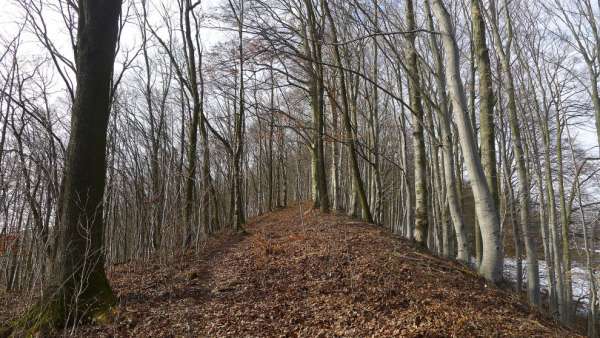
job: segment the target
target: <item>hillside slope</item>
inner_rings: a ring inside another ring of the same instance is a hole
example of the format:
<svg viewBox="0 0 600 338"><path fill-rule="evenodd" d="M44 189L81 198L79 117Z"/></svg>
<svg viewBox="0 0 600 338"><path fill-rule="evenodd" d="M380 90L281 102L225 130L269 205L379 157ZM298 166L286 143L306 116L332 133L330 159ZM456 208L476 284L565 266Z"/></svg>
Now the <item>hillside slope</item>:
<svg viewBox="0 0 600 338"><path fill-rule="evenodd" d="M112 283L121 300L113 325L81 328L76 335L156 337L160 336L261 337L330 337L455 336L460 337L491 336L578 336L557 326L536 311L532 311L512 294L491 287L460 265L417 252L407 242L395 238L380 228L337 215L321 215L314 211L306 212L306 205L298 205L253 219L247 227L248 236L220 235L210 241L198 256L183 256L169 264L129 264L116 267L111 274Z"/></svg>

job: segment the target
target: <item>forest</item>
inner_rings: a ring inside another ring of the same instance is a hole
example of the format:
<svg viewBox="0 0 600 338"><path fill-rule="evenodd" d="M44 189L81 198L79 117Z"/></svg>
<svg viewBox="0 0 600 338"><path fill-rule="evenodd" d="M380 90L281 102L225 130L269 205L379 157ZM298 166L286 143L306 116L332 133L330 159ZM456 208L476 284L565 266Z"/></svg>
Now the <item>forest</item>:
<svg viewBox="0 0 600 338"><path fill-rule="evenodd" d="M290 336L294 337L435 336L600 336L600 93L600 1L586 0L0 0L0 217L0 337L44 336Z"/></svg>

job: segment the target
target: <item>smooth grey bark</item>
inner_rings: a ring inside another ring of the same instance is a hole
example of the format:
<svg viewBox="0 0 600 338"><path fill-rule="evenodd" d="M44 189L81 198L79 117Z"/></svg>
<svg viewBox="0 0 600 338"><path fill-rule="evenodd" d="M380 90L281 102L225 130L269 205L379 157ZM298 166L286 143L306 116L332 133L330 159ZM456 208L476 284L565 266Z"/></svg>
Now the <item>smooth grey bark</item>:
<svg viewBox="0 0 600 338"><path fill-rule="evenodd" d="M415 32L407 34L408 46L406 51L410 104L413 115L413 144L415 195L415 230L414 238L417 244L422 247L427 247L427 242L429 226L428 213L429 206L427 180L426 155L423 127L424 123L424 113L421 98L421 92L418 68L417 54L415 44L416 36ZM414 31L416 28L414 8L412 0L406 1L406 13L407 27L408 31Z"/></svg>
<svg viewBox="0 0 600 338"><path fill-rule="evenodd" d="M511 58L511 49L513 37L511 17L508 8L508 3L504 2L504 7L506 15L507 25L507 42L506 46L502 46L502 41L499 28L497 22L492 22L492 32L494 35L494 41L495 49L500 61L504 78L503 88L508 100L507 104L509 121L510 128L512 136L512 146L517 166L517 170L519 186L519 203L520 225L522 229L527 259L527 290L529 302L535 306L539 306L541 301L540 296L539 268L537 257L537 252L530 229L529 218L529 192L530 188L528 168L526 163L517 111L516 92L510 58Z"/></svg>
<svg viewBox="0 0 600 338"><path fill-rule="evenodd" d="M466 97L463 84L460 78L460 66L458 49L450 16L441 0L433 0L433 12L439 23L445 53L446 69L446 78L458 131L465 164L468 172L475 201L475 210L481 229L483 241L483 252L482 259L479 269L480 274L490 281L496 283L502 280L503 262L500 231L500 225L498 211L488 186L476 145L473 131L467 110Z"/></svg>
<svg viewBox="0 0 600 338"><path fill-rule="evenodd" d="M433 51L436 74L436 84L438 88L438 110L440 130L442 146L444 180L446 188L446 198L449 210L456 236L457 252L456 259L462 262L468 262L470 257L465 227L458 197L457 184L454 171L454 159L450 121L450 114L448 110L448 98L446 92L446 84L444 76L444 67L441 53L435 35L430 35L430 45ZM431 15L430 0L426 0L425 4L428 17L428 26L431 31L434 31L433 19Z"/></svg>
<svg viewBox="0 0 600 338"><path fill-rule="evenodd" d="M327 186L324 153L324 77L324 73L322 61L322 42L319 37L317 13L311 0L303 0L306 11L306 26L304 36L304 47L307 58L306 69L310 78L309 83L309 88L311 105L313 116L313 138L312 142L313 160L313 207L318 207L323 212L329 212L330 207Z"/></svg>

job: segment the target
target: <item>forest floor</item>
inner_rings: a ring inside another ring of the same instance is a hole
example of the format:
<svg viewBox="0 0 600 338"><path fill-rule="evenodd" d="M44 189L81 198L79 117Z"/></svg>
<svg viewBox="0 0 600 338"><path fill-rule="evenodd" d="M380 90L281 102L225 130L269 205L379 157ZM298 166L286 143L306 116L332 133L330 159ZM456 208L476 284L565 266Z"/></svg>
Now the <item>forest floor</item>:
<svg viewBox="0 0 600 338"><path fill-rule="evenodd" d="M577 337L574 333L555 324L543 314L529 308L516 294L490 286L466 267L416 250L410 243L391 235L382 228L360 222L341 215L325 215L307 209L306 203L257 217L248 222L246 235L219 234L210 239L198 254L185 254L166 264L148 262L122 264L111 269L110 280L121 302L110 325L80 327L73 333L77 336L110 337L395 337L495 337L499 336L532 337Z"/></svg>

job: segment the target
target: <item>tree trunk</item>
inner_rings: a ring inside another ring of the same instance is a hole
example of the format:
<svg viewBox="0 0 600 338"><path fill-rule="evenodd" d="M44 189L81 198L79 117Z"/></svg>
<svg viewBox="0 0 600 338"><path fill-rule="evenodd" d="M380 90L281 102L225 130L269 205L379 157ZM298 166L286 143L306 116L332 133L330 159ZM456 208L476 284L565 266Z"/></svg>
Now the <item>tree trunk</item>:
<svg viewBox="0 0 600 338"><path fill-rule="evenodd" d="M477 68L479 76L480 112L480 147L482 163L489 187L497 206L499 201L497 184L496 160L494 114L495 99L493 90L491 69L488 49L486 44L485 23L481 11L479 0L471 0L471 6L473 29L473 36L474 44L477 60Z"/></svg>
<svg viewBox="0 0 600 338"><path fill-rule="evenodd" d="M330 94L330 104L332 115L332 133L336 133L334 138L331 143L331 163L332 197L332 207L334 211L340 209L340 173L339 166L340 168L339 153L339 143L337 139L340 136L337 134L339 125L338 122L338 112L337 105L333 91Z"/></svg>
<svg viewBox="0 0 600 338"><path fill-rule="evenodd" d="M463 83L460 79L460 67L458 49L454 36L454 30L450 17L441 0L434 0L433 12L440 24L444 49L446 53L446 78L458 128L460 141L466 166L471 180L471 186L475 200L475 211L481 228L483 241L483 255L479 270L482 275L490 281L495 283L502 280L503 260L501 243L499 215L492 195L489 190L484 172L478 155L472 128L469 120Z"/></svg>
<svg viewBox="0 0 600 338"><path fill-rule="evenodd" d="M107 314L116 301L104 270L104 243L103 198L105 187L106 163L106 138L110 107L111 80L118 36L118 21L122 1L114 0L101 1L79 0L79 13L77 54L77 90L72 112L71 126L60 219L60 230L57 261L53 267L49 288L45 293L46 297L26 314L18 324L16 329L23 330L25 335L32 334L54 327L62 327L69 318L71 323L89 319L101 322L107 319Z"/></svg>
<svg viewBox="0 0 600 338"><path fill-rule="evenodd" d="M497 23L492 24L492 31L495 37L495 41L496 51L500 59L505 81L504 87L508 101L509 124L511 129L512 139L513 151L517 165L517 171L519 180L519 201L520 223L524 238L527 261L527 267L528 275L527 282L528 286L527 290L530 303L536 306L540 306L540 297L539 270L537 258L537 254L533 239L529 229L529 189L530 191L528 169L526 164L517 112L516 97L514 82L510 61L510 47L512 39L512 27L508 10L505 3L508 25L508 44L506 49L501 45L501 39Z"/></svg>
<svg viewBox="0 0 600 338"><path fill-rule="evenodd" d="M348 95L347 91L345 75L343 68L339 47L337 44L338 39L336 26L332 15L329 8L328 1L324 0L324 9L330 23L334 45L334 56L337 64L340 69L340 79L339 83L342 93L342 100L343 106L342 111L345 128L348 139L351 164L354 182L358 193L358 197L361 205L364 220L371 223L373 221L363 183L360 174L356 150L356 141L354 132L350 123Z"/></svg>
<svg viewBox="0 0 600 338"><path fill-rule="evenodd" d="M565 323L572 323L572 287L571 264L571 259L569 243L569 222L567 214L567 208L565 198L563 158L562 153L562 136L563 126L559 118L560 107L557 101L556 105L557 111L556 117L557 133L556 137L558 170L558 184L559 190L558 194L560 213L561 237L562 241L560 251L562 254L563 280L563 288L560 290L564 293L563 298L563 305L564 309L561 313L561 317Z"/></svg>
<svg viewBox="0 0 600 338"><path fill-rule="evenodd" d="M460 202L458 197L457 184L454 171L454 156L453 152L450 119L448 108L448 98L446 94L446 84L444 76L444 67L441 52L435 36L431 34L430 41L434 57L436 76L436 84L438 88L438 110L442 149L444 180L446 188L446 198L450 214L456 235L457 247L457 260L465 263L469 261L470 256L463 217L460 208ZM430 30L434 31L433 19L431 15L430 0L426 0L425 4L428 18L428 25Z"/></svg>
<svg viewBox="0 0 600 338"><path fill-rule="evenodd" d="M427 241L429 224L428 217L428 199L427 178L426 157L424 137L423 133L424 117L423 109L421 99L421 92L418 68L418 63L415 43L416 33L407 34L408 46L406 54L407 63L410 103L413 116L413 143L414 165L415 197L415 231L414 238L417 244L421 247L427 247ZM412 31L416 29L414 9L412 0L406 1L406 13L407 27L408 31Z"/></svg>
<svg viewBox="0 0 600 338"><path fill-rule="evenodd" d="M313 3L309 0L304 0L308 18L307 27L308 31L304 42L307 55L311 61L308 61L306 67L310 76L310 97L313 116L313 139L314 167L315 171L313 177L316 181L314 183L318 192L314 197L318 197L318 201L315 199L313 207L319 207L322 212L329 212L330 207L329 202L326 177L324 153L324 144L323 140L324 134L324 86L322 58L322 42L317 30L317 18Z"/></svg>
<svg viewBox="0 0 600 338"><path fill-rule="evenodd" d="M197 139L201 108L200 103L200 96L198 88L197 70L195 56L195 50L191 28L191 13L192 9L191 0L186 0L185 7L181 10L185 11L184 15L185 25L183 34L186 41L187 48L188 68L188 73L192 98L192 118L189 131L188 165L186 169L185 180L185 205L184 214L186 227L185 242L186 246L191 246L194 231L196 199L195 182L197 163Z"/></svg>
<svg viewBox="0 0 600 338"><path fill-rule="evenodd" d="M244 0L239 0L239 13L236 13L236 18L238 26L238 35L239 79L239 94L238 92L239 105L234 118L234 134L235 142L232 150L233 160L233 216L233 227L234 231L241 231L241 227L246 221L244 200L248 200L243 196L244 190L244 181L242 159L244 155L245 121L245 91L244 68L243 33L244 11ZM236 11L230 0L230 6L234 14Z"/></svg>

